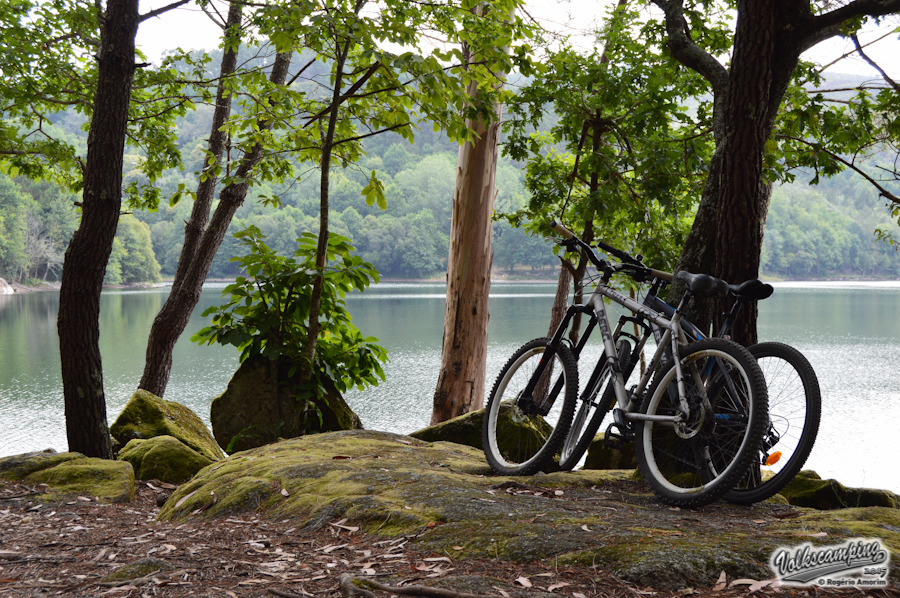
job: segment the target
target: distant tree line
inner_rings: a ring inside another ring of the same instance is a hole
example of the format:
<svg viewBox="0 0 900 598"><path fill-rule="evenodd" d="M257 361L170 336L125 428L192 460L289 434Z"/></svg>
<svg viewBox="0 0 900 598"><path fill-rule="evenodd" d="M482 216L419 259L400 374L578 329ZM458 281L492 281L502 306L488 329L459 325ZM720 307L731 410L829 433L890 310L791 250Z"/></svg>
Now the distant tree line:
<svg viewBox="0 0 900 598"><path fill-rule="evenodd" d="M446 268L456 156L455 146L439 133L421 130L412 145L395 135L374 138L366 144L367 154L357 168L335 171L331 179L332 230L351 239L360 257L374 264L384 278L417 278L439 277ZM895 247L877 240L875 230L893 230L898 223L861 177L845 172L812 186L805 183L812 176L775 188L768 216L762 256L762 275L788 279L851 277L883 278L900 276L900 256ZM79 218L76 196L48 183L0 174L0 277L16 282L59 280L64 251ZM182 246L184 222L192 209L189 200L172 205L163 200L157 212L139 211L121 219L105 282L109 284L155 282L173 274ZM295 251L299 234L318 228L318 182L312 171L309 177L280 188L263 184L253 189L252 198L239 209L230 233L254 225L264 233L270 246L286 256ZM494 265L496 274L531 275L559 264L547 241L501 219L494 223ZM497 213L512 213L526 206L530 192L525 188L523 165L502 157L497 174ZM177 137L186 157L184 173L196 172L202 167L205 110L209 107L202 106L178 120ZM242 252L238 242L227 236L209 274L215 278L231 278L238 273L230 258ZM374 170L383 183L387 208L368 204L362 192ZM83 116L67 112L52 125L66 135L83 140ZM189 178L172 170L159 182L163 199L172 195ZM125 174L125 183L141 178L136 170ZM278 197L282 207L274 207L263 199Z"/></svg>

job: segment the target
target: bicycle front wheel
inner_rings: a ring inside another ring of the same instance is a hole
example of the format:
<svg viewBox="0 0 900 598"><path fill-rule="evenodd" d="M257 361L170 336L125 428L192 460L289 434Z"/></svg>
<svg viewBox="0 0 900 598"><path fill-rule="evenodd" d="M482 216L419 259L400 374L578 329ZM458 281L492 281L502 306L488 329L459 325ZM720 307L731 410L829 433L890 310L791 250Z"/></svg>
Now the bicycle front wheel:
<svg viewBox="0 0 900 598"><path fill-rule="evenodd" d="M652 416L683 416L680 422L636 421L636 455L642 475L655 494L668 504L681 507L699 507L724 496L748 470L758 453L767 421L767 395L765 381L759 366L748 350L726 339L712 338L691 343L681 350L681 363L689 411L685 415L680 404L676 384L677 373L673 363L659 369L646 394L640 412Z"/></svg>
<svg viewBox="0 0 900 598"><path fill-rule="evenodd" d="M578 388L578 374L576 361L566 346L551 347L549 338L539 338L527 343L517 350L501 370L486 405L482 437L484 451L488 462L495 472L504 475L530 475L542 470L556 469L554 459L571 425Z"/></svg>
<svg viewBox="0 0 900 598"><path fill-rule="evenodd" d="M817 435L821 412L821 396L817 377L810 363L797 349L785 344L773 342L765 342L749 347L750 353L757 359L766 381L768 396L768 423L758 457L734 489L726 496L726 500L738 504L750 504L770 498L786 486L803 467L811 451Z"/></svg>

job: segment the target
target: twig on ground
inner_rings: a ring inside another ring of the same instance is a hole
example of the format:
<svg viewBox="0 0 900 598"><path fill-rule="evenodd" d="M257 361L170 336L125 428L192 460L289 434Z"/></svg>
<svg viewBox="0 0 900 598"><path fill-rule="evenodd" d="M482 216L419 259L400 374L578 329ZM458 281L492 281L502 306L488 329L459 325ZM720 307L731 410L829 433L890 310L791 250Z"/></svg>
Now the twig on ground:
<svg viewBox="0 0 900 598"><path fill-rule="evenodd" d="M380 591L387 592L392 594L420 596L427 598L493 598L489 595L476 594L420 585L400 586L391 586L368 579L353 578L348 574L343 574L340 579L340 588L344 596L350 597L359 596L366 598L377 598L376 594L355 584L355 581Z"/></svg>

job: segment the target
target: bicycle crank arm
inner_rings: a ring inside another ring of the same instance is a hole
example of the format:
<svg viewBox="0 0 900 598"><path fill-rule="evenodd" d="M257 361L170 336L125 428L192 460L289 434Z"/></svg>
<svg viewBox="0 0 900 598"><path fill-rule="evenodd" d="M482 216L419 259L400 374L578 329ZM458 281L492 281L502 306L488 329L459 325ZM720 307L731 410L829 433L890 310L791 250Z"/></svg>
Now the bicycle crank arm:
<svg viewBox="0 0 900 598"><path fill-rule="evenodd" d="M628 421L646 421L668 423L674 424L684 421L681 415L652 415L641 413L626 413L625 416Z"/></svg>

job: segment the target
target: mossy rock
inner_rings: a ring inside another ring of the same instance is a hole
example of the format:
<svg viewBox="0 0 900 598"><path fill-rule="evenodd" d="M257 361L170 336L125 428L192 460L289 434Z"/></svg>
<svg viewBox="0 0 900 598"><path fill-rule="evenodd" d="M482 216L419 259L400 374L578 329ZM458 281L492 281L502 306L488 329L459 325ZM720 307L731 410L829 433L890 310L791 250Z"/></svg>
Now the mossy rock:
<svg viewBox="0 0 900 598"><path fill-rule="evenodd" d="M668 590L712 586L723 569L732 578L769 579L768 558L776 548L805 543L836 544L853 537L880 537L893 550L900 550L900 510L877 507L831 511L798 510L789 506L765 502L749 507L717 503L696 511L665 508L629 470L591 470L546 473L528 477L491 476L481 450L451 442L426 442L405 436L371 431L344 431L291 439L237 454L204 469L174 492L161 511L160 520L216 519L242 513L278 520L290 519L297 528L318 529L340 519L371 534L392 537L416 535L410 547L458 558L495 558L526 562L575 563L600 566L631 582Z"/></svg>
<svg viewBox="0 0 900 598"><path fill-rule="evenodd" d="M27 453L0 458L0 480L18 481L35 472L55 466L65 462L84 458L83 454L72 452L58 453L50 448L44 451Z"/></svg>
<svg viewBox="0 0 900 598"><path fill-rule="evenodd" d="M552 432L552 428L542 420L531 419L520 422L513 420L511 407L502 403L498 415L497 441L500 449L514 461L523 461L532 455L528 454L516 454L516 447L521 446L534 447L544 443ZM411 437L430 442L444 441L460 444L483 450L482 431L485 414L485 409L480 409L412 433Z"/></svg>
<svg viewBox="0 0 900 598"><path fill-rule="evenodd" d="M212 401L210 417L214 436L229 454L258 447L283 439L324 432L357 429L362 429L362 423L333 385L325 378L323 382L326 392L324 397L312 397L296 371L295 364L287 360L275 361L256 356L243 362L229 383L226 391Z"/></svg>
<svg viewBox="0 0 900 598"><path fill-rule="evenodd" d="M187 481L203 468L214 462L172 436L164 435L146 439L132 439L118 454L118 459L129 462L133 466L136 479L145 480L154 479L175 484Z"/></svg>
<svg viewBox="0 0 900 598"><path fill-rule="evenodd" d="M620 447L612 447L607 445L603 434L598 434L589 446L583 467L587 469L637 469L637 462L633 442L622 443Z"/></svg>
<svg viewBox="0 0 900 598"><path fill-rule="evenodd" d="M54 466L34 472L24 477L22 481L29 484L47 484L51 489L40 499L49 502L54 502L78 495L96 497L99 501L109 503L119 503L132 501L135 493L135 481L133 467L128 462L82 457L63 462Z"/></svg>
<svg viewBox="0 0 900 598"><path fill-rule="evenodd" d="M480 409L425 428L410 434L411 437L428 442L446 441L482 449L482 432L485 410Z"/></svg>
<svg viewBox="0 0 900 598"><path fill-rule="evenodd" d="M881 507L900 508L900 496L892 492L885 490L862 488L849 488L833 479L822 480L819 475L812 471L801 471L781 492L791 505L826 510L876 506Z"/></svg>
<svg viewBox="0 0 900 598"><path fill-rule="evenodd" d="M208 459L215 461L224 457L224 453L200 418L187 407L179 403L162 399L144 390L138 390L132 396L121 413L109 429L115 441L114 450L119 451L133 439L146 439L166 435L176 438Z"/></svg>

